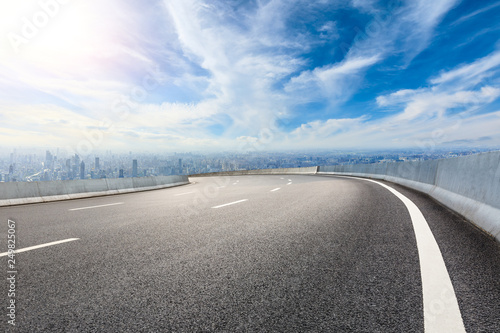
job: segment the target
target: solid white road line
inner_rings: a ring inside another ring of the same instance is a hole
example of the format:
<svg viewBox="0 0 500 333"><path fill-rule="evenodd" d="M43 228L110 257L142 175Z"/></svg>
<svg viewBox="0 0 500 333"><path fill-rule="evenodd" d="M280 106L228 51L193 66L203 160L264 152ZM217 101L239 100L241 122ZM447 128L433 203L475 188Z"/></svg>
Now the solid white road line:
<svg viewBox="0 0 500 333"><path fill-rule="evenodd" d="M439 247L425 218L419 209L412 201L402 194L394 189L380 182L368 179L358 178L378 184L384 187L390 191L404 203L410 214L416 238L419 257L423 292L424 318L425 333L466 333L464 325L452 283L447 270Z"/></svg>
<svg viewBox="0 0 500 333"><path fill-rule="evenodd" d="M68 242L79 240L79 238L71 238L65 240L57 241L39 245L29 247L20 249L19 250L15 250L14 253L19 253L28 251L45 247L56 245ZM0 253L0 257L9 255L8 254L8 252L3 252L5 253Z"/></svg>
<svg viewBox="0 0 500 333"><path fill-rule="evenodd" d="M189 194L195 193L193 190L192 192L188 192L179 194L174 195L176 196L181 196Z"/></svg>
<svg viewBox="0 0 500 333"><path fill-rule="evenodd" d="M272 190L270 191L272 192L277 191L281 189L282 188L276 188Z"/></svg>
<svg viewBox="0 0 500 333"><path fill-rule="evenodd" d="M225 204L217 206L211 207L214 208L219 208L235 204L243 202L248 201L248 199L244 199L242 200L241 200Z"/></svg>
<svg viewBox="0 0 500 333"><path fill-rule="evenodd" d="M118 205L124 204L123 202L120 202L116 203L108 204L95 206L83 207L79 208L69 209L69 211L75 211L79 210L90 209L104 207Z"/></svg>

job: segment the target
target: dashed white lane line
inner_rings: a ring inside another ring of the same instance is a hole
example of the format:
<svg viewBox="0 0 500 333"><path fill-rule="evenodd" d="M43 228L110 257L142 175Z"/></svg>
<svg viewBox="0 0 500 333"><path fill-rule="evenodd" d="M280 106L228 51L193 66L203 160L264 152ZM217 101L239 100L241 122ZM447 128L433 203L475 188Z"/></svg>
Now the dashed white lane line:
<svg viewBox="0 0 500 333"><path fill-rule="evenodd" d="M290 179L287 180L290 182L292 182L292 180Z"/></svg>
<svg viewBox="0 0 500 333"><path fill-rule="evenodd" d="M419 209L412 201L402 194L394 189L382 183L368 179L358 178L378 184L387 189L402 201L408 210L411 218L416 238L420 265L423 294L424 316L424 327L426 333L466 333L464 325L452 283L447 270L439 247L425 218Z"/></svg>
<svg viewBox="0 0 500 333"><path fill-rule="evenodd" d="M291 185L293 183L291 182L290 182L285 185Z"/></svg>
<svg viewBox="0 0 500 333"><path fill-rule="evenodd" d="M248 199L245 199L241 200L229 203L216 206L212 207L213 208L215 209L231 205L236 204L243 202L248 201Z"/></svg>
<svg viewBox="0 0 500 333"><path fill-rule="evenodd" d="M189 194L196 193L193 191L191 192L187 192L179 194L174 195L176 196L181 196Z"/></svg>
<svg viewBox="0 0 500 333"><path fill-rule="evenodd" d="M218 189L227 187L225 186L220 186L215 188L217 188Z"/></svg>
<svg viewBox="0 0 500 333"><path fill-rule="evenodd" d="M279 179L283 180L285 178L282 177Z"/></svg>
<svg viewBox="0 0 500 333"><path fill-rule="evenodd" d="M116 203L101 205L93 206L77 208L69 209L69 211L74 211L88 209L98 208L111 206L124 204L124 202L120 202Z"/></svg>
<svg viewBox="0 0 500 333"><path fill-rule="evenodd" d="M20 249L14 251L14 253L19 253L28 251L45 247L56 245L68 242L79 240L79 238L69 238L71 239L60 240L62 241L57 241L39 245L29 247ZM8 254L8 252L3 252L5 253L0 253L0 257L9 255Z"/></svg>
<svg viewBox="0 0 500 333"><path fill-rule="evenodd" d="M270 191L273 192L280 190L282 188L276 188L272 190Z"/></svg>

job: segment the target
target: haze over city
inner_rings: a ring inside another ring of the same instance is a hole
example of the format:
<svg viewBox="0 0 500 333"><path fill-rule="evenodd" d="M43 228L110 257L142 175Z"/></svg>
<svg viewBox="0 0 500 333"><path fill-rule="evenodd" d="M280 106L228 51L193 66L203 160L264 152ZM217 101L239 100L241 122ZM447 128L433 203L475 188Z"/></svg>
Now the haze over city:
<svg viewBox="0 0 500 333"><path fill-rule="evenodd" d="M363 0L341 1L214 1L188 0L150 1L46 1L3 2L0 13L0 146L10 149L14 147L53 147L84 156L109 149L118 152L165 152L315 149L376 149L470 147L500 147L500 58L499 29L500 3L493 1L424 0L418 1L385 1Z"/></svg>

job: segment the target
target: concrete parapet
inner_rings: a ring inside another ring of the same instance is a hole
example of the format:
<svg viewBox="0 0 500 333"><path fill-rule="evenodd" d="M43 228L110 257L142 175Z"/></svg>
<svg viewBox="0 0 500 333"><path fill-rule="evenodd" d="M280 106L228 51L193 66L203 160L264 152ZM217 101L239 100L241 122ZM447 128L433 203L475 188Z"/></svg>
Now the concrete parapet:
<svg viewBox="0 0 500 333"><path fill-rule="evenodd" d="M289 168L266 169L248 170L244 170L223 172L219 172L199 174L190 175L189 177L201 177L224 176L230 176L253 175L268 175L291 174L315 174L319 168L315 166L313 167Z"/></svg>
<svg viewBox="0 0 500 333"><path fill-rule="evenodd" d="M500 151L483 153L447 159L436 160L390 163L326 166L319 167L318 174L335 174L387 180L396 183L409 187L428 194L449 208L457 212L500 241Z"/></svg>
<svg viewBox="0 0 500 333"><path fill-rule="evenodd" d="M75 180L55 181L29 182L16 182L0 183L0 207L5 206L54 201L83 198L124 193L151 190L189 184L188 176L160 176L158 177L149 177L106 179Z"/></svg>

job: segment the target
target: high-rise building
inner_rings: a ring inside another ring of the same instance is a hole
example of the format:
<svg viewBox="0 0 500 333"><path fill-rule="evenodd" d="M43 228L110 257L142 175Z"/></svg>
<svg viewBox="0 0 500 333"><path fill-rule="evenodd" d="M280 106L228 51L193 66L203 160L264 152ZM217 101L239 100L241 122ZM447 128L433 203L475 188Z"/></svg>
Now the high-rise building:
<svg viewBox="0 0 500 333"><path fill-rule="evenodd" d="M67 179L71 179L71 159L67 159L66 162Z"/></svg>
<svg viewBox="0 0 500 333"><path fill-rule="evenodd" d="M182 174L182 159L179 159L178 162L178 166L179 174Z"/></svg>
<svg viewBox="0 0 500 333"><path fill-rule="evenodd" d="M45 164L45 168L52 169L53 167L53 157L51 153L47 149L46 153Z"/></svg>
<svg viewBox="0 0 500 333"><path fill-rule="evenodd" d="M96 171L100 170L100 162L99 157L96 157L95 160L95 169Z"/></svg>
<svg viewBox="0 0 500 333"><path fill-rule="evenodd" d="M136 159L133 160L132 173L132 177L137 177L138 175L138 164Z"/></svg>
<svg viewBox="0 0 500 333"><path fill-rule="evenodd" d="M85 179L85 164L83 160L80 165L80 179Z"/></svg>
<svg viewBox="0 0 500 333"><path fill-rule="evenodd" d="M119 169L119 178L124 178L124 169Z"/></svg>

